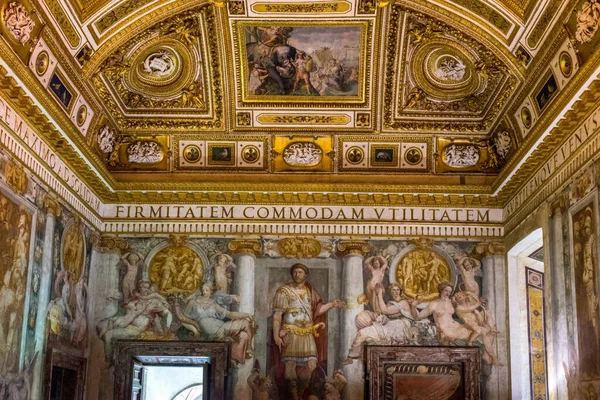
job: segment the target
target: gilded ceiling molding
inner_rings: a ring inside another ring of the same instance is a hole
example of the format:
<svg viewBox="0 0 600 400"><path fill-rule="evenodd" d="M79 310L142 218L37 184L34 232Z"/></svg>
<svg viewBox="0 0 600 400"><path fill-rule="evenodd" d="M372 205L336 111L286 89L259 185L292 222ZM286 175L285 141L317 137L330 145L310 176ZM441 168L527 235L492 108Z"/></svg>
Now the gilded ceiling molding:
<svg viewBox="0 0 600 400"><path fill-rule="evenodd" d="M531 131L496 179L493 185L495 190L500 187L526 155L532 145L536 143L572 99L582 86L597 69L597 64L600 60L600 53L595 53L587 63L582 66L575 77L567 84L539 118ZM598 90L600 82L597 80L592 82L589 88L564 116L557 125L545 138L543 143L538 146L536 152L530 156L520 169L527 168L531 170L537 165L541 165L555 148L554 146L563 141L570 135L572 131L581 121L580 116L600 99L600 94ZM502 188L498 195L503 202L507 201L509 196L515 193L520 185L533 175L533 171L519 173L518 170Z"/></svg>
<svg viewBox="0 0 600 400"><path fill-rule="evenodd" d="M469 10L472 14L485 20L505 35L506 37L514 26L514 25L498 11L484 3L477 0L448 0Z"/></svg>
<svg viewBox="0 0 600 400"><path fill-rule="evenodd" d="M536 24L529 34L527 38L527 44L530 49L534 49L538 47L543 36L550 26L552 19L561 17L557 13L560 7L564 0L550 0L538 20L537 20Z"/></svg>
<svg viewBox="0 0 600 400"><path fill-rule="evenodd" d="M194 10L189 10L169 19L164 20L132 38L125 44L112 52L92 80L93 85L110 117L122 133L151 129L172 130L191 129L196 130L223 129L223 110L224 94L220 62L221 52L218 45L217 22L213 6L204 6Z"/></svg>
<svg viewBox="0 0 600 400"><path fill-rule="evenodd" d="M495 54L503 64L507 66L512 74L516 75L521 81L525 74L525 69L508 48L512 39L490 33L490 30L486 30L474 23L464 18L464 10L455 6L448 2L444 3L444 7L438 6L427 0L408 0L402 2L402 6L422 13L439 20L451 26L460 26L463 33L472 37Z"/></svg>
<svg viewBox="0 0 600 400"><path fill-rule="evenodd" d="M32 127L44 137L46 141L53 149L57 149L66 162L75 170L81 174L81 178L97 190L99 195L111 193L108 189L90 168L90 164L98 170L103 180L113 185L116 181L103 165L98 157L88 146L85 138L73 124L69 117L55 100L50 98L50 94L33 75L29 69L24 67L21 61L16 57L14 53L4 42L0 40L0 58L17 76L21 83L17 82L14 78L9 76L7 70L0 66L0 80L4 81L0 89L0 96L16 110L21 112ZM55 127L40 108L36 106L34 101L23 92L19 85L24 85L32 94L37 101L58 124L60 128ZM66 146L64 135L73 142L86 159L84 159L70 146ZM18 101L8 101L16 97L14 93L18 93Z"/></svg>
<svg viewBox="0 0 600 400"><path fill-rule="evenodd" d="M389 10L389 25L400 26L404 34L398 30L389 30L386 44L383 121L385 130L445 131L453 134L470 133L488 133L499 120L499 114L514 93L518 80L491 50L476 40L442 22L418 12L408 10L398 5L393 5ZM451 64L453 76L437 76L443 72L439 67L442 59ZM398 59L409 58L410 62L398 64ZM455 110L461 111L460 117L456 116Z"/></svg>
<svg viewBox="0 0 600 400"><path fill-rule="evenodd" d="M71 21L63 9L59 1L60 0L43 0L52 14L51 18L55 19L62 32L66 38L69 44L73 49L78 47L81 42L81 38L75 29Z"/></svg>
<svg viewBox="0 0 600 400"><path fill-rule="evenodd" d="M166 20L176 15L184 12L204 5L210 6L206 0L177 0L170 2L161 0L155 9L141 17L133 21L127 20L118 25L118 30L114 35L104 38L99 47L92 55L90 59L82 68L82 75L84 79L89 79L93 75L98 72L103 63L111 54L130 40L140 34L147 29L162 21Z"/></svg>

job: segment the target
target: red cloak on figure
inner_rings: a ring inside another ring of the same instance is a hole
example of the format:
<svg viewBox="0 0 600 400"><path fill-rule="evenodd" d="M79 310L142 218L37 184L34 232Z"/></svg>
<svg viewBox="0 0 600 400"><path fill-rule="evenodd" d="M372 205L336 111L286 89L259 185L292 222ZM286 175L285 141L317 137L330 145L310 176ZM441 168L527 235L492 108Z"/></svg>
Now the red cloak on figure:
<svg viewBox="0 0 600 400"><path fill-rule="evenodd" d="M318 292L308 282L304 282L311 294L311 309L313 317L313 325L323 322L326 326L318 331L319 336L314 338L317 350L317 367L313 374L318 373L327 375L327 369L327 312L317 317L316 315L320 307L324 303ZM273 338L273 332L270 328L270 339L269 343L270 351L270 372L274 378L279 392L279 399L286 399L286 393L284 373L284 365L281 359L281 353ZM310 385L304 392L299 394L302 399L307 399L311 388ZM296 366L297 375L306 366Z"/></svg>

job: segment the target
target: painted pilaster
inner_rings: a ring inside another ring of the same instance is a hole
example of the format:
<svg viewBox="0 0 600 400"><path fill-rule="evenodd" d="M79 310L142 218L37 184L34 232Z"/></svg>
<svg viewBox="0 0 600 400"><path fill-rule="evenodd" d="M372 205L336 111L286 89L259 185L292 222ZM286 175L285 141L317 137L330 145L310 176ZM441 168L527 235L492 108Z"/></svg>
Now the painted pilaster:
<svg viewBox="0 0 600 400"><path fill-rule="evenodd" d="M35 351L38 355L34 370L32 386L32 400L41 399L43 395L42 391L43 387L46 339L46 310L50 300L52 284L52 264L54 256L53 251L54 238L56 219L61 213L61 209L56 199L47 195L44 201L44 206L46 210L46 220L44 236L39 293L38 302L38 312L36 316L35 341Z"/></svg>
<svg viewBox="0 0 600 400"><path fill-rule="evenodd" d="M341 241L337 243L337 254L342 257L343 261L342 286L343 290L342 295L346 305L342 312L339 357L343 359L347 357L353 341L356 335L355 317L359 313L364 310L364 306L358 304L357 297L364 292L363 271L363 264L364 256L370 251L370 247L368 243L361 241ZM352 399L363 398L364 385L363 384L364 368L361 362L355 362L342 368L348 382L344 395L344 399Z"/></svg>
<svg viewBox="0 0 600 400"><path fill-rule="evenodd" d="M228 245L229 250L235 254L237 268L234 281L234 292L240 296L240 303L237 311L253 314L255 313L255 263L256 257L262 254L262 246L259 240L232 240ZM252 393L250 388L246 382L251 373L254 362L254 356L250 359L247 359L245 365L239 365L236 372L236 380L234 390L234 398L238 399L252 399Z"/></svg>
<svg viewBox="0 0 600 400"><path fill-rule="evenodd" d="M125 238L113 236L106 236L94 235L93 240L93 247L91 257L89 281L88 287L90 308L88 310L88 317L90 340L90 351L87 372L86 386L87 400L103 399L108 400L112 399L112 385L114 378L112 374L113 370L105 365L104 342L97 337L96 328L99 321L116 313L119 308L119 301L116 293L119 287L119 270L117 266L121 256L129 250L129 244Z"/></svg>
<svg viewBox="0 0 600 400"><path fill-rule="evenodd" d="M551 334L551 352L548 366L554 370L549 372L549 386L557 388L554 397L551 390L551 398L560 399L568 399L567 382L563 365L569 366L569 344L567 313L564 262L563 217L566 205L565 201L562 197L550 204L550 250L551 258L550 263L544 263L551 270L546 275L546 286L552 294L546 301L550 306L547 314L549 319L546 323L546 335Z"/></svg>
<svg viewBox="0 0 600 400"><path fill-rule="evenodd" d="M477 246L477 252L483 255L482 262L483 283L482 288L482 295L487 301L487 310L494 316L498 333L496 337L495 346L497 357L502 366L491 366L491 371L485 378L483 397L489 400L500 400L509 398L509 386L505 383L509 381L508 372L508 327L506 322L508 317L506 298L507 289L506 280L506 253L503 243L482 243Z"/></svg>

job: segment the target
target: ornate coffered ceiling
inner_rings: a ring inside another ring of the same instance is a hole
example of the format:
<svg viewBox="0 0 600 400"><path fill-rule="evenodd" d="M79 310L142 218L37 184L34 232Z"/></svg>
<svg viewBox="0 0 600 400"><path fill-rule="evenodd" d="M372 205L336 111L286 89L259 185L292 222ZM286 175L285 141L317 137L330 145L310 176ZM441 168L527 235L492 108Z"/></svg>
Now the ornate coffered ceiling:
<svg viewBox="0 0 600 400"><path fill-rule="evenodd" d="M270 0L156 1L146 0L100 1L60 0L22 0L22 12L8 13L14 2L4 2L2 36L16 59L30 67L20 75L31 93L73 145L60 149L67 158L81 157L94 171L111 201L138 190L141 198L153 191L221 190L224 186L249 191L332 192L336 191L470 193L486 196L494 193L544 132L544 126L567 103L581 67L591 56L582 48L598 41L594 31L586 42L576 38L577 25L587 20L588 30L598 26L584 12L586 1L438 0L344 0L292 2ZM13 13L20 22L32 20L34 28L9 22ZM20 40L26 32L33 38Z"/></svg>

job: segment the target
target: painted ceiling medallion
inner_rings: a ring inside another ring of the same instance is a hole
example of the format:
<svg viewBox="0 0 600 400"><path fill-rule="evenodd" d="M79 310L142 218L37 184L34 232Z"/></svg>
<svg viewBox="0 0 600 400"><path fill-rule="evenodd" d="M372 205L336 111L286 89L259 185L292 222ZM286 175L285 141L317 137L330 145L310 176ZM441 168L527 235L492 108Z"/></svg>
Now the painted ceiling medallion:
<svg viewBox="0 0 600 400"><path fill-rule="evenodd" d="M422 150L416 147L410 147L405 153L404 158L407 163L411 165L415 165L420 163L423 158L423 155Z"/></svg>
<svg viewBox="0 0 600 400"><path fill-rule="evenodd" d="M349 149L348 150L346 154L346 159L349 163L353 164L357 164L363 161L364 157L364 150L357 146L354 146Z"/></svg>
<svg viewBox="0 0 600 400"><path fill-rule="evenodd" d="M202 154L201 150L198 146L194 145L187 145L183 150L183 157L187 162L191 163L195 163L199 161L200 159Z"/></svg>
<svg viewBox="0 0 600 400"><path fill-rule="evenodd" d="M303 166L308 167L317 165L321 162L323 155L323 150L314 143L306 142L295 142L286 147L283 153L283 159L288 165L295 166Z"/></svg>
<svg viewBox="0 0 600 400"><path fill-rule="evenodd" d="M259 159L260 155L260 151L256 146L250 145L246 145L242 150L242 159L247 163L253 163L257 161Z"/></svg>
<svg viewBox="0 0 600 400"><path fill-rule="evenodd" d="M569 77L571 74L573 70L573 60L570 54L566 52L562 52L559 57L559 66L562 73L565 77Z"/></svg>
<svg viewBox="0 0 600 400"><path fill-rule="evenodd" d="M78 110L76 116L76 121L78 126L82 126L85 122L87 119L88 111L86 106L85 105L81 105Z"/></svg>
<svg viewBox="0 0 600 400"><path fill-rule="evenodd" d="M440 37L419 45L415 49L410 64L411 75L414 79L416 86L424 90L428 95L445 100L457 100L475 94L480 88L481 84L479 75L474 74L476 59L468 53L467 49L450 40Z"/></svg>
<svg viewBox="0 0 600 400"><path fill-rule="evenodd" d="M48 52L44 51L41 51L38 55L36 59L35 66L35 70L38 75L41 76L45 74L48 68L49 64L49 57Z"/></svg>
<svg viewBox="0 0 600 400"><path fill-rule="evenodd" d="M529 129L531 127L532 123L532 118L531 111L527 108L525 107L521 109L521 120L524 126Z"/></svg>

